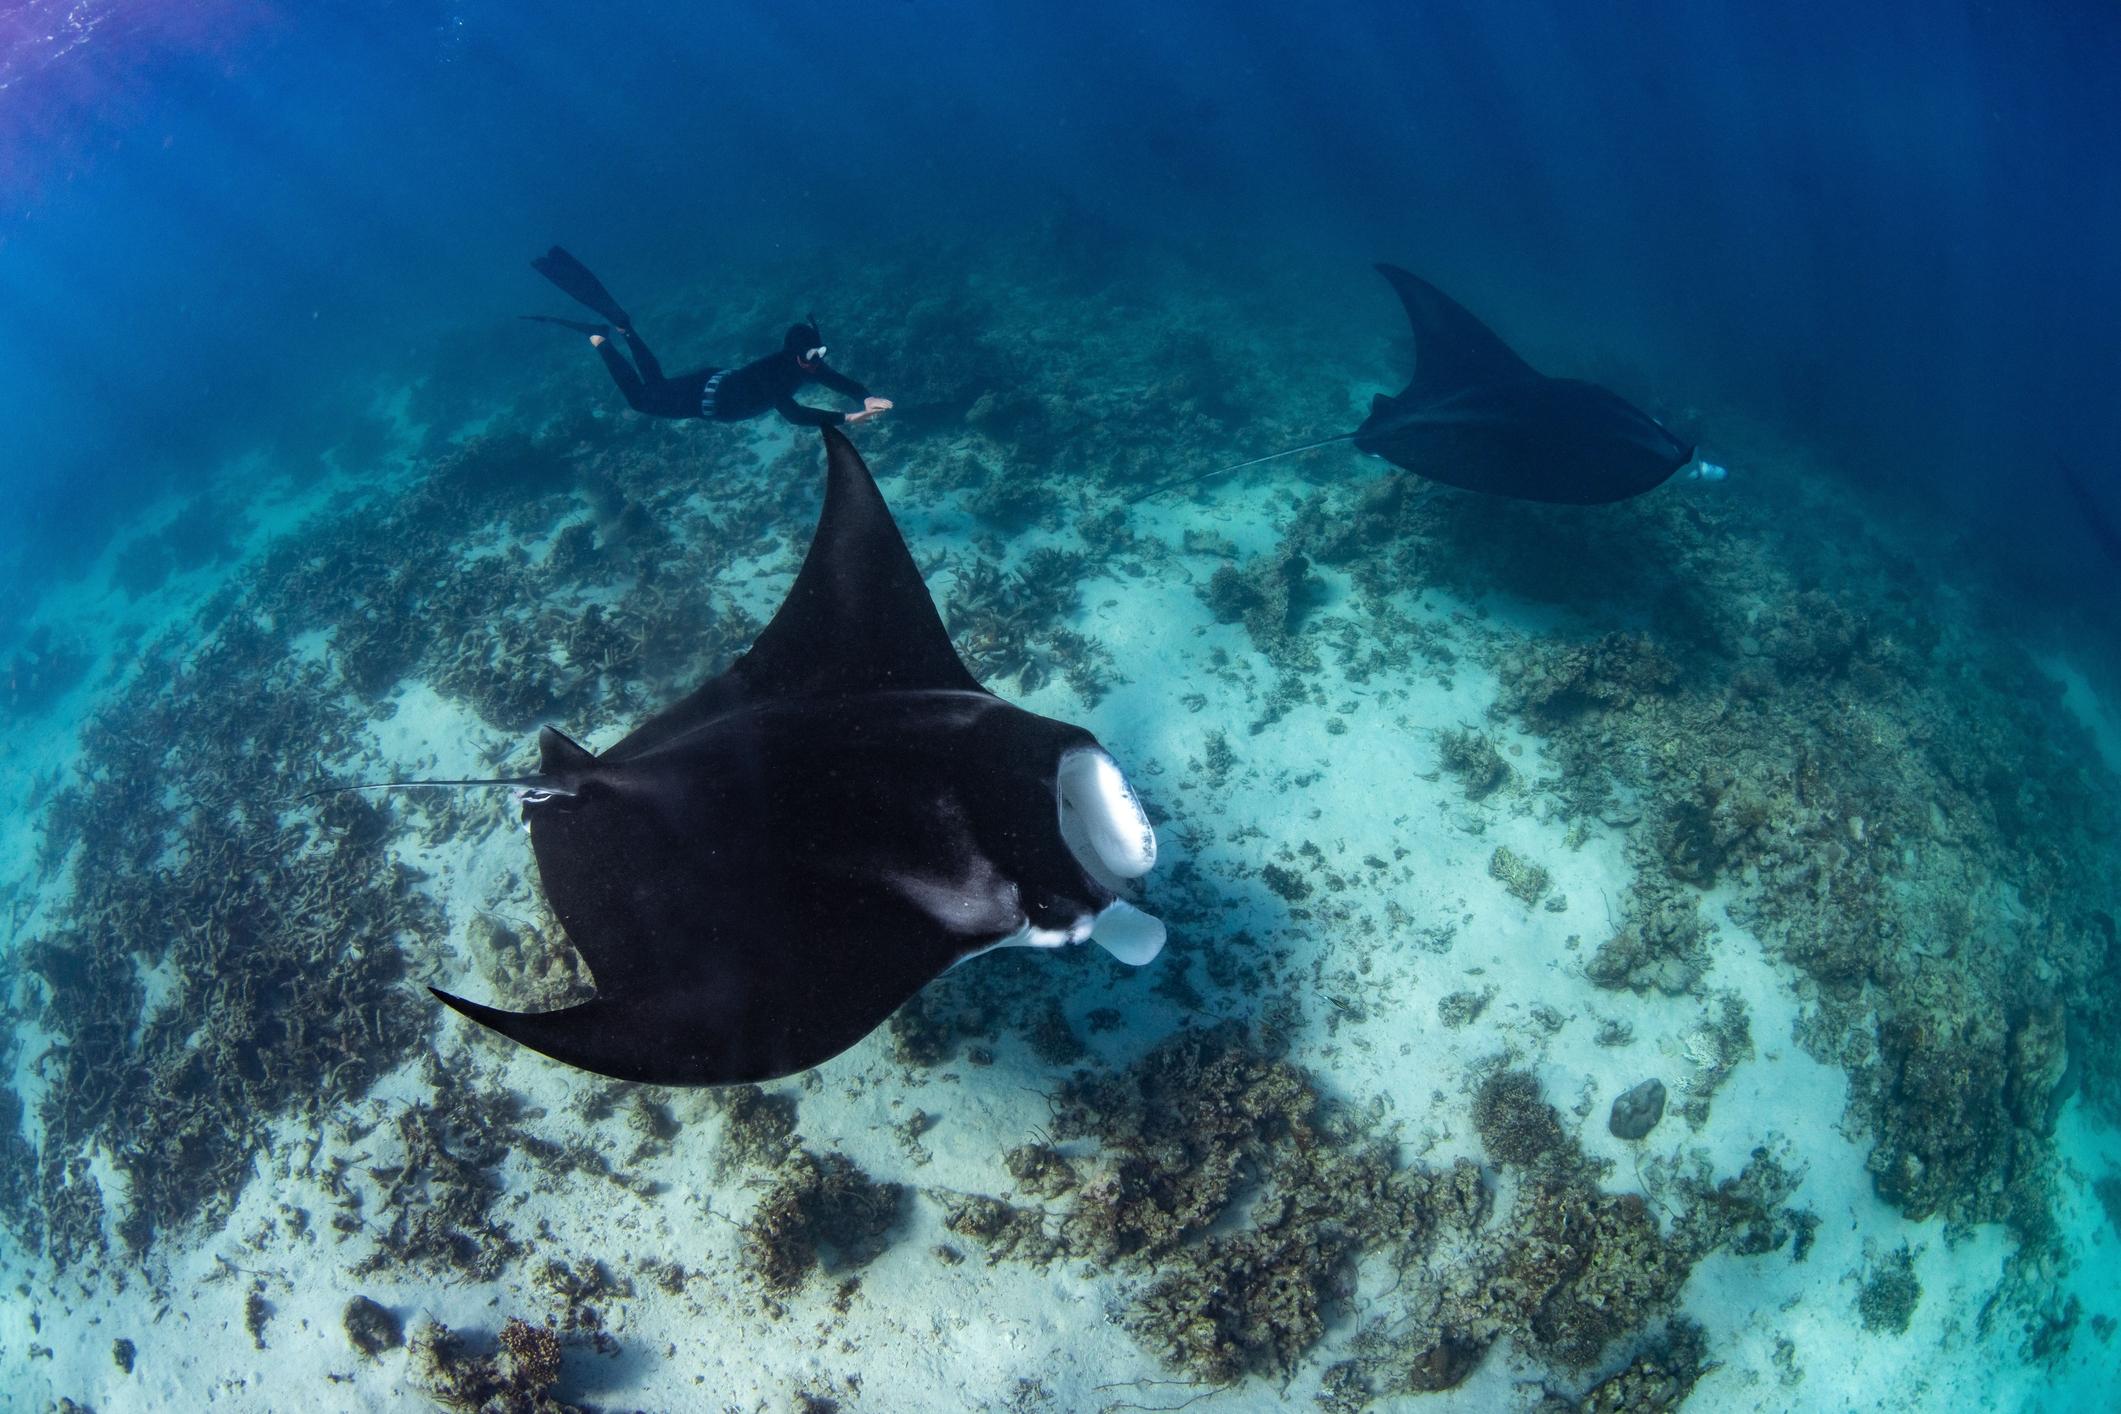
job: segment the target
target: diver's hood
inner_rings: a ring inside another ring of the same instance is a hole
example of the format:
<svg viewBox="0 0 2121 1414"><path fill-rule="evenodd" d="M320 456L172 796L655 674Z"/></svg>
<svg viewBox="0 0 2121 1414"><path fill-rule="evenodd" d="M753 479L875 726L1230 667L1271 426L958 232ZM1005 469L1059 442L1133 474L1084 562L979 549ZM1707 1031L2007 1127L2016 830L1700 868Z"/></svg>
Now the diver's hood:
<svg viewBox="0 0 2121 1414"><path fill-rule="evenodd" d="M784 337L784 350L801 356L822 345L824 341L814 319L791 326Z"/></svg>

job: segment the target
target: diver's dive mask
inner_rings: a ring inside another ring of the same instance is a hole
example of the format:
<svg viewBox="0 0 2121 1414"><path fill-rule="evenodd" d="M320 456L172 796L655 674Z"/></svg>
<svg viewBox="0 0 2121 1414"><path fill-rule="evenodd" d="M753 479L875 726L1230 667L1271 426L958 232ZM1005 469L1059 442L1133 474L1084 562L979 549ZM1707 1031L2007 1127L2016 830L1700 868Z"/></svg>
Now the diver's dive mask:
<svg viewBox="0 0 2121 1414"><path fill-rule="evenodd" d="M783 349L794 354L801 365L806 368L812 367L825 356L826 349L822 334L817 325L815 316L811 315L802 323L791 326L786 332L783 342Z"/></svg>

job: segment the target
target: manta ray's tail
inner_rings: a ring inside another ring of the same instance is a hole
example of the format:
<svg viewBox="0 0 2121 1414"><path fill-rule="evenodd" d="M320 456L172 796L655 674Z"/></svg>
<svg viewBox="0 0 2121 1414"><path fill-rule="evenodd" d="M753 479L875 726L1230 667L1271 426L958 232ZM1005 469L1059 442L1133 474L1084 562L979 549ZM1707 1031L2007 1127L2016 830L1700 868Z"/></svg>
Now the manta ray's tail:
<svg viewBox="0 0 2121 1414"><path fill-rule="evenodd" d="M329 787L288 797L286 803L298 803L346 793L434 788L509 787L531 790L549 789L549 782L542 776L479 779L432 779L355 783Z"/></svg>
<svg viewBox="0 0 2121 1414"><path fill-rule="evenodd" d="M1236 471L1352 439L1357 433L1349 432L1290 447L1193 476L1161 483L1129 497L1126 504L1135 504L1168 491L1180 489L1205 482Z"/></svg>
<svg viewBox="0 0 2121 1414"><path fill-rule="evenodd" d="M291 797L284 803L293 804L344 793L389 790L498 787L520 789L537 799L575 796L584 770L595 764L595 756L556 728L548 726L540 730L541 771L531 775L499 778L426 779L357 783L329 787Z"/></svg>

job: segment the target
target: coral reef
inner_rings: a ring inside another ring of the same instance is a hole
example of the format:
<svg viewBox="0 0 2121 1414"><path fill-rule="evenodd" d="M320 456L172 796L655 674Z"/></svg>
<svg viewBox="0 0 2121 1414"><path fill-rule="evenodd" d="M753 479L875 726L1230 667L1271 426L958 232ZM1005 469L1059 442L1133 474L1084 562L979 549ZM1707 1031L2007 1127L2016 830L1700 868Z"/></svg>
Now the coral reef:
<svg viewBox="0 0 2121 1414"><path fill-rule="evenodd" d="M442 1323L428 1320L415 1330L409 1344L413 1384L442 1407L492 1414L580 1414L579 1407L559 1401L551 1392L561 1375L563 1356L560 1335L550 1327L511 1317L497 1334L495 1350L483 1355L471 1354L464 1339Z"/></svg>
<svg viewBox="0 0 2121 1414"><path fill-rule="evenodd" d="M1868 1160L1879 1194L1918 1220L1947 1209L1966 1217L1996 1219L2011 1216L2014 1203L2038 1196L2012 1194L2038 1161L2038 1129L2018 1123L2011 1102L2009 1029L2002 1018L1968 1009L1952 1023L1922 1012L1887 1019L1879 1028L1879 1069L1870 1076L1870 1103L1891 1117Z"/></svg>
<svg viewBox="0 0 2121 1414"><path fill-rule="evenodd" d="M1653 991L1676 997L1698 990L1709 963L1707 944L1709 929L1700 918L1696 901L1670 886L1648 883L1639 878L1626 899L1627 921L1616 935L1599 945L1586 966L1586 975L1598 986L1644 993Z"/></svg>
<svg viewBox="0 0 2121 1414"><path fill-rule="evenodd" d="M1679 680L1678 666L1655 641L1641 634L1614 632L1587 643L1533 641L1505 657L1499 666L1502 688L1499 705L1538 728L1549 729L1582 716L1624 710L1669 692Z"/></svg>
<svg viewBox="0 0 2121 1414"><path fill-rule="evenodd" d="M1661 1342L1637 1355L1626 1368L1594 1385L1576 1405L1582 1414L1659 1414L1682 1406L1707 1368L1705 1335L1698 1325L1682 1318L1671 1321Z"/></svg>
<svg viewBox="0 0 2121 1414"><path fill-rule="evenodd" d="M1095 1136L1109 1158L1086 1176L1062 1227L1072 1247L1105 1262L1120 1261L1156 1272L1128 1317L1129 1329L1173 1366L1221 1382L1255 1371L1287 1372L1322 1333L1324 1310L1351 1291L1352 1260L1410 1223L1421 1196L1417 1176L1395 1171L1385 1149L1320 1111L1310 1080L1289 1064L1257 1055L1234 1026L1169 1041L1127 1075L1075 1083L1061 1094L1055 1133ZM1248 1195L1247 1221L1236 1232L1209 1232Z"/></svg>
<svg viewBox="0 0 2121 1414"><path fill-rule="evenodd" d="M364 1356L373 1358L385 1351L401 1347L405 1343L402 1324L394 1313L367 1296L358 1294L348 1301L343 1316L343 1325L349 1344Z"/></svg>
<svg viewBox="0 0 2121 1414"><path fill-rule="evenodd" d="M355 1276L384 1273L476 1281L498 1280L532 1245L494 1212L505 1190L499 1170L511 1158L552 1179L578 1173L597 1177L640 1197L658 1191L655 1182L615 1168L601 1147L578 1132L557 1143L530 1128L544 1111L527 1109L517 1095L488 1083L477 1067L460 1062L445 1070L438 1056L428 1052L422 1069L433 1098L398 1107L386 1127L373 1119L349 1120L342 1137L368 1145L359 1169L340 1160L331 1188L342 1210L332 1224L344 1233L364 1232L375 1238L371 1250L351 1267Z"/></svg>
<svg viewBox="0 0 2121 1414"><path fill-rule="evenodd" d="M1565 768L1564 798L1595 812L1617 778L1641 797L1645 823L1629 844L1638 872L1625 925L1586 968L1599 984L1673 992L1695 989L1705 964L1706 929L1689 894L1715 884L1733 887L1732 919L1759 934L1805 974L1814 1013L1803 1034L1814 1053L1854 1068L1853 1110L1876 1136L1871 1161L1881 1194L1917 1218L1941 1211L1961 1221L2008 1220L2022 1236L2045 1233L2046 1131L2069 1059L2070 1016L2110 1015L2116 982L2100 970L2111 946L2094 920L2113 913L2090 820L2097 789L2079 761L2054 747L2070 733L2045 699L2022 690L2034 671L1974 637L1949 639L1899 593L1867 583L1837 593L1788 584L1789 568L1759 558L1712 574L1711 584L1746 577L1762 609L1751 619L1719 618L1709 632L1647 640L1504 658L1502 707L1544 733ZM1853 544L1829 568L1844 585L1893 560ZM2114 1057L2084 1057L2086 1086L2111 1095ZM2030 853L2013 847L2037 822L2046 846ZM1994 899L2004 922L1983 922L1970 901ZM1613 752L1618 740L1642 741L1646 750Z"/></svg>
<svg viewBox="0 0 2121 1414"><path fill-rule="evenodd" d="M794 1291L815 1269L840 1270L865 1265L884 1250L888 1234L899 1221L905 1191L898 1184L876 1182L842 1154L797 1150L784 1161L774 1182L743 1229L743 1261L772 1298Z"/></svg>
<svg viewBox="0 0 2121 1414"><path fill-rule="evenodd" d="M594 991L585 963L554 922L538 926L514 925L493 913L478 913L467 924L465 944L491 988L493 1004L515 1011L549 1011L588 1000Z"/></svg>
<svg viewBox="0 0 2121 1414"><path fill-rule="evenodd" d="M1097 641L1063 625L1077 610L1087 559L1081 554L1048 546L1029 551L1015 571L1005 571L994 561L978 556L958 566L944 609L945 619L965 665L987 686L998 688L1013 677L1020 691L1033 692L1055 676L1063 677L1086 705L1095 705L1113 683L1110 654Z"/></svg>
<svg viewBox="0 0 2121 1414"><path fill-rule="evenodd" d="M952 1232L978 1242L985 1251L990 1264L1010 1259L1041 1267L1071 1252L1067 1240L1051 1231L1043 1209L1016 1206L985 1194L946 1195L944 1225Z"/></svg>
<svg viewBox="0 0 2121 1414"><path fill-rule="evenodd" d="M1257 558L1245 566L1221 565L1197 592L1218 622L1243 624L1254 646L1273 663L1287 671L1317 667L1315 651L1302 640L1308 614L1323 597L1323 584L1312 572L1311 560L1298 549L1285 548L1273 554Z"/></svg>
<svg viewBox="0 0 2121 1414"><path fill-rule="evenodd" d="M1490 876L1501 882L1507 892L1528 906L1536 904L1545 896L1550 886L1550 876L1545 868L1519 855L1505 846L1498 846L1492 853L1488 868Z"/></svg>
<svg viewBox="0 0 2121 1414"><path fill-rule="evenodd" d="M43 985L39 1022L59 1040L41 1059L39 1184L52 1256L64 1266L100 1245L93 1179L70 1172L76 1157L106 1146L127 1183L129 1201L117 1229L131 1249L143 1249L157 1231L224 1214L247 1178L267 1120L292 1110L316 1114L359 1092L416 1041L421 1021L404 988L399 938L432 926L433 908L382 848L383 818L374 804L335 796L289 819L272 805L314 782L317 757L347 748L347 731L318 668L289 659L244 618L201 645L170 639L154 647L134 688L83 729L91 775L66 791L79 800L77 850L100 866L75 871L73 893L57 924L24 943L23 964ZM175 978L174 990L151 1009L139 979L143 965ZM231 740L222 703L232 694L249 702L244 739ZM328 872L306 862L328 849L335 860Z"/></svg>
<svg viewBox="0 0 2121 1414"><path fill-rule="evenodd" d="M1715 998L1716 1005L1682 1041L1682 1057L1689 1068L1675 1078L1674 1089L1682 1096L1678 1112L1697 1130L1708 1120L1711 1098L1736 1067L1754 1056L1749 1015L1743 999L1732 992L1721 992Z"/></svg>
<svg viewBox="0 0 2121 1414"><path fill-rule="evenodd" d="M1461 990L1452 992L1438 999L1436 1010L1439 1021L1446 1027L1459 1028L1472 1024L1484 1012L1494 996L1494 990L1490 988L1479 991Z"/></svg>
<svg viewBox="0 0 2121 1414"><path fill-rule="evenodd" d="M1866 1330L1898 1334L1905 1334L1921 1297L1921 1286L1914 1273L1911 1253L1903 1246L1872 1261L1862 1280L1856 1304L1861 1323Z"/></svg>
<svg viewBox="0 0 2121 1414"><path fill-rule="evenodd" d="M1080 1177L1073 1165L1052 1144L1034 1143L1016 1147L1004 1154L1004 1164L1017 1188L1021 1191L1043 1198L1058 1197L1079 1185Z"/></svg>
<svg viewBox="0 0 2121 1414"><path fill-rule="evenodd" d="M946 1226L986 1247L990 1259L1047 1263L1065 1255L1143 1273L1123 1321L1172 1370L1213 1383L1289 1373L1322 1338L1329 1315L1354 1303L1360 1258L1378 1253L1396 1278L1385 1296L1366 1298L1354 1356L1328 1373L1335 1408L1358 1409L1374 1398L1457 1386L1505 1336L1562 1370L1588 1371L1615 1345L1636 1340L1632 1383L1608 1384L1609 1402L1623 1389L1686 1391L1701 1368L1697 1331L1676 1322L1665 1343L1637 1339L1672 1302L1694 1263L1717 1249L1759 1254L1782 1246L1794 1226L1780 1206L1797 1180L1763 1150L1742 1174L1715 1184L1705 1172L1663 1185L1680 1207L1668 1238L1642 1196L1601 1191L1602 1170L1587 1159L1529 1073L1499 1069L1478 1086L1472 1114L1489 1156L1517 1177L1516 1199L1498 1222L1478 1167L1464 1161L1443 1169L1398 1166L1377 1129L1321 1102L1312 1079L1229 1024L1172 1038L1124 1073L1078 1078L1055 1101L1055 1142L1094 1141L1090 1155L1065 1157L1047 1143L1011 1150L1006 1165L1025 1195L1062 1203L1055 1211L979 1195L948 1195ZM1762 1243L1755 1231L1765 1220L1781 1237Z"/></svg>
<svg viewBox="0 0 2121 1414"><path fill-rule="evenodd" d="M1510 767L1487 735L1471 728L1443 730L1437 737L1439 761L1445 771L1458 779L1468 800L1482 800L1509 781Z"/></svg>
<svg viewBox="0 0 2121 1414"><path fill-rule="evenodd" d="M712 1092L724 1117L723 1141L717 1156L717 1173L722 1176L739 1169L776 1169L788 1158L795 1145L796 1104L791 1096L769 1094L755 1085L742 1085Z"/></svg>

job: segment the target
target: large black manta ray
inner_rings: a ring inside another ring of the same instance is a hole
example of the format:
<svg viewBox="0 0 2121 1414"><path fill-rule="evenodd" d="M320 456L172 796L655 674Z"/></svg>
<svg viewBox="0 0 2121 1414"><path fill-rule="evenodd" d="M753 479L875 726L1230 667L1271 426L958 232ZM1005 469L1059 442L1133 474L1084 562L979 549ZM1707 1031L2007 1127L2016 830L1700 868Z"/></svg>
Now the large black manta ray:
<svg viewBox="0 0 2121 1414"><path fill-rule="evenodd" d="M1374 397L1369 415L1357 429L1153 488L1134 500L1342 440L1429 480L1471 491L1530 501L1585 505L1620 501L1648 491L1694 460L1694 450L1640 410L1601 386L1578 380L1547 377L1531 367L1475 316L1428 282L1388 263L1376 267L1398 294L1409 318L1416 348L1416 373L1399 395ZM1721 468L1707 468L1703 475L1721 477Z"/></svg>
<svg viewBox="0 0 2121 1414"><path fill-rule="evenodd" d="M547 1013L510 1013L438 991L438 998L472 1019L557 1060L611 1077L663 1084L716 1084L771 1079L815 1066L854 1044L945 969L997 946L1098 942L1130 964L1147 963L1164 944L1164 925L1118 897L1119 880L1145 875L1156 859L1154 832L1119 768L1089 731L1014 707L985 691L962 665L870 472L845 436L827 427L828 481L821 521L787 599L750 649L721 674L597 755L548 726L540 735L541 771L518 784L544 892L597 984L593 1000Z"/></svg>

